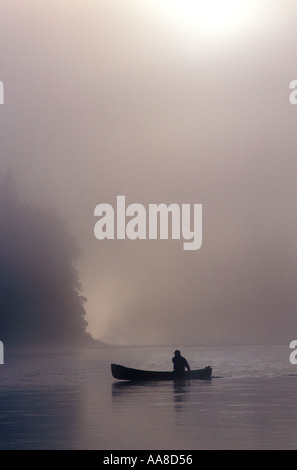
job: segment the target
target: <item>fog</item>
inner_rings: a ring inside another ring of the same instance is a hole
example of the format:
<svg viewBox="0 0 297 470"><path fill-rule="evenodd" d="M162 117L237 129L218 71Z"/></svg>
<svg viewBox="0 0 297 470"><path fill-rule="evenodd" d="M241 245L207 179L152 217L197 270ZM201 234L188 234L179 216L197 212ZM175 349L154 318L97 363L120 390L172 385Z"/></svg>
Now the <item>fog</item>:
<svg viewBox="0 0 297 470"><path fill-rule="evenodd" d="M35 205L24 204L19 200L11 175L3 175L0 181L0 217L1 221L0 230L0 334L5 346L53 346L78 345L89 346L95 343L86 332L87 324L85 317L86 313L84 309L85 299L81 294L81 289L79 277L74 265L79 253L78 246L59 215L53 211L40 209Z"/></svg>
<svg viewBox="0 0 297 470"><path fill-rule="evenodd" d="M200 34L199 29L187 31L165 10L160 11L154 0L43 0L3 0L0 9L1 78L5 91L5 104L0 106L1 172L10 170L24 201L38 203L39 207L56 209L67 223L82 250L78 266L84 292L89 330L93 337L114 344L199 344L288 343L295 338L297 294L295 283L297 272L296 174L297 108L289 103L289 83L296 78L297 31L294 20L297 8L291 0L263 2L249 26L230 36L215 37ZM97 240L94 235L94 208L102 202L115 206L118 194L126 196L127 204L203 204L203 244L201 250L186 252L178 240Z"/></svg>

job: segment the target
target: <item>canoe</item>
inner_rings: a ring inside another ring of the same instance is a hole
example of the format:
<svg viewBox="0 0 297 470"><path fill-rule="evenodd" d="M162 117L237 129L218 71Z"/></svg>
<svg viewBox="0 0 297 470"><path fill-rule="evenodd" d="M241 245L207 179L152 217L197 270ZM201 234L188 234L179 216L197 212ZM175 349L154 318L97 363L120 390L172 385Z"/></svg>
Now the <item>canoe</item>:
<svg viewBox="0 0 297 470"><path fill-rule="evenodd" d="M133 381L159 381L182 380L210 380L212 373L212 367L207 367L204 369L187 371L182 374L177 374L173 371L169 372L165 371L148 371L136 369L129 368L116 364L112 364L111 367L112 376L116 379L120 380Z"/></svg>

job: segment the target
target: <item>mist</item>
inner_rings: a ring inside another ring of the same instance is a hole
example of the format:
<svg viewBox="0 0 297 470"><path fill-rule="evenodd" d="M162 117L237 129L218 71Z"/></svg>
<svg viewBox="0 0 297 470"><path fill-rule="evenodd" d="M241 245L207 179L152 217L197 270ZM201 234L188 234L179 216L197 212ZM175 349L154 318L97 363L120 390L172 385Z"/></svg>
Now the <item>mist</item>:
<svg viewBox="0 0 297 470"><path fill-rule="evenodd" d="M79 253L79 248L67 228L64 221L53 210L41 210L36 206L21 203L17 196L11 176L7 174L0 184L1 196L0 213L2 222L0 229L0 328L1 339L9 346L64 345L81 345L91 344L91 337L86 332L87 325L84 307L86 300L82 293L79 277L74 265Z"/></svg>
<svg viewBox="0 0 297 470"><path fill-rule="evenodd" d="M112 344L194 344L289 343L297 326L296 313L296 233L297 109L289 103L289 83L296 78L297 33L293 19L297 9L290 0L263 2L264 7L248 30L234 37L213 41L193 32L187 34L146 0L29 1L4 0L2 4L0 21L1 75L5 91L5 104L0 106L1 172L12 171L19 193L28 205L37 202L43 209L54 208L66 222L81 248L81 257L75 262L87 301L85 306L89 332L96 338ZM203 204L203 245L199 251L185 252L177 240L97 240L94 235L94 208L103 202L115 206L118 195L125 195L128 204Z"/></svg>

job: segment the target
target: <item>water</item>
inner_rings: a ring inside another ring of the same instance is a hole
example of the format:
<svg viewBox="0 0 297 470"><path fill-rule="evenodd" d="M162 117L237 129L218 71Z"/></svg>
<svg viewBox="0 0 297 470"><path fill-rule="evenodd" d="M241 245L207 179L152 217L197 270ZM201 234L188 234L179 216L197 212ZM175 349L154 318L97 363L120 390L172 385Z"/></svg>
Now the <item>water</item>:
<svg viewBox="0 0 297 470"><path fill-rule="evenodd" d="M276 346L272 347L248 347L182 348L182 353L188 358L193 369L213 365L215 377L209 382L194 381L187 383L176 384L169 382L152 383L145 385L129 385L117 382L111 377L110 366L112 362L128 365L132 367L163 370L171 368L171 359L174 348L107 348L77 351L33 351L6 353L4 366L0 366L0 449L83 449L116 450L187 450L220 449L297 449L297 409L296 405L297 377L297 367L289 364L289 347Z"/></svg>

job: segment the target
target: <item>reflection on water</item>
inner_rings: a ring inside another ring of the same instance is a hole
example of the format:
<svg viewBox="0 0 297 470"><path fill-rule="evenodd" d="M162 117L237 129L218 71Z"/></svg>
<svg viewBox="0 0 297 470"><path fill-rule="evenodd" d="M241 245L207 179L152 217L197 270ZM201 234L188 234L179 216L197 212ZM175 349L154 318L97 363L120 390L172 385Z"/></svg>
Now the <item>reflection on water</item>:
<svg viewBox="0 0 297 470"><path fill-rule="evenodd" d="M190 392L192 381L180 380L179 381L161 382L147 382L143 383L123 382L117 382L112 384L112 397L116 406L116 399L124 399L126 394L126 398L133 401L139 399L139 395L147 395L151 393L153 394L155 388L155 397L161 391L163 396L170 400L175 406L175 410L178 411L182 409L182 405L186 402L187 397ZM120 400L119 405L121 406L123 400ZM150 396L152 400L154 395Z"/></svg>
<svg viewBox="0 0 297 470"><path fill-rule="evenodd" d="M145 382L130 382L126 381L120 382L116 382L112 384L112 397L115 399L123 395L129 393L133 395L137 393L144 393L150 391L153 389L160 390L168 392L172 391L173 395L173 400L177 402L182 402L186 395L190 390L192 382L189 380L178 380L180 381L157 382L159 381Z"/></svg>
<svg viewBox="0 0 297 470"><path fill-rule="evenodd" d="M189 349L186 354L197 367L208 362L214 364L215 375L224 378L205 381L152 382L140 384L113 381L109 366L120 357L125 363L149 368L153 365L166 369L166 361L170 360L171 349L107 349L77 352L8 355L6 364L0 368L0 449L129 449L165 450L222 449L297 449L297 411L295 400L297 386L295 368L288 364L287 348L264 348Z"/></svg>
<svg viewBox="0 0 297 470"><path fill-rule="evenodd" d="M180 412L181 411L182 411L188 395L190 393L191 381L181 381L177 382L174 382L173 387L174 394L173 395L173 399L175 406L175 410Z"/></svg>
<svg viewBox="0 0 297 470"><path fill-rule="evenodd" d="M32 391L10 391L0 392L0 449L26 449L30 448L43 449L51 449L56 447L63 448L74 448L77 442L77 431L79 427L80 406L81 400L76 391L68 389L59 389Z"/></svg>
<svg viewBox="0 0 297 470"><path fill-rule="evenodd" d="M118 409L127 409L130 407L135 406L141 401L146 401L147 398L152 407L158 403L161 407L161 404L168 409L172 404L172 409L176 412L180 412L184 410L185 407L198 397L201 390L201 387L210 386L213 381L200 381L180 380L179 381L149 382L138 383L128 382L116 382L112 384L112 392L113 406L118 407Z"/></svg>

